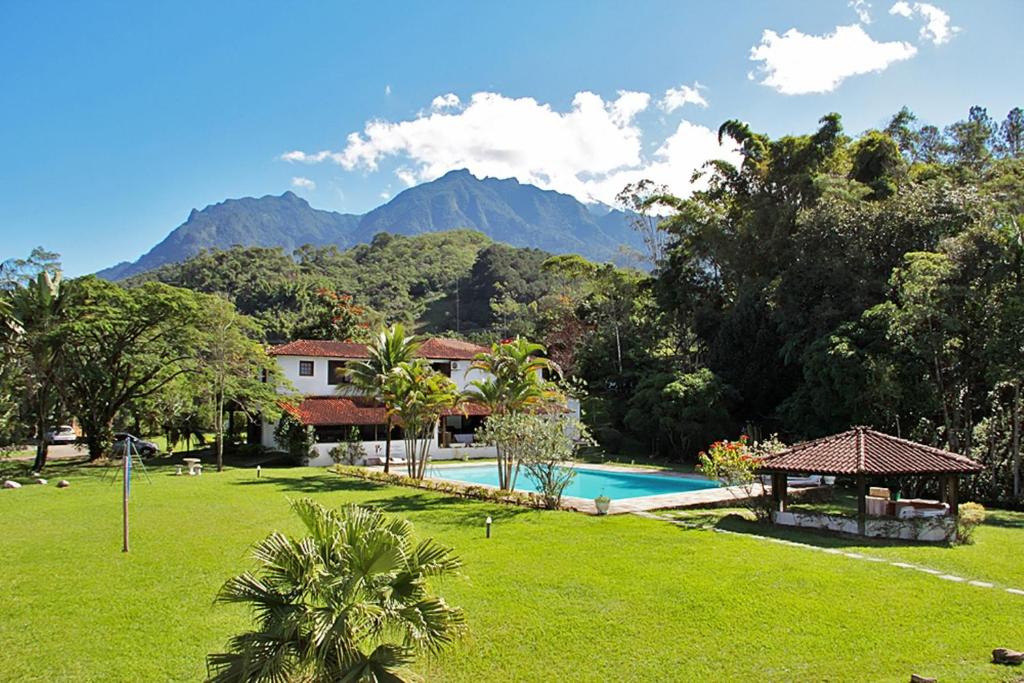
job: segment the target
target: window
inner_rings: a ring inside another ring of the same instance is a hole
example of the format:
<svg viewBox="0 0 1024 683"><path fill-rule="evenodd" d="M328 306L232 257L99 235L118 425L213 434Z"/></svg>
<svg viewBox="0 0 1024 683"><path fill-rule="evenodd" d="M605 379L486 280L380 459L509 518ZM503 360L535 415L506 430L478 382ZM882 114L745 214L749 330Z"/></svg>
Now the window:
<svg viewBox="0 0 1024 683"><path fill-rule="evenodd" d="M328 376L327 378L328 384L334 385L351 383L348 375L346 362L332 360L328 362Z"/></svg>
<svg viewBox="0 0 1024 683"><path fill-rule="evenodd" d="M451 362L446 361L442 362L435 362L431 363L431 367L436 371L445 376L450 378L452 371L452 366Z"/></svg>
<svg viewBox="0 0 1024 683"><path fill-rule="evenodd" d="M305 377L314 376L314 361L299 361L299 375Z"/></svg>
<svg viewBox="0 0 1024 683"><path fill-rule="evenodd" d="M316 439L317 443L343 443L349 439L353 430L353 425L325 425L315 427ZM359 433L360 441L381 441L385 440L386 426L382 424L355 425ZM403 437L401 428L393 427L392 438L397 441L401 441Z"/></svg>

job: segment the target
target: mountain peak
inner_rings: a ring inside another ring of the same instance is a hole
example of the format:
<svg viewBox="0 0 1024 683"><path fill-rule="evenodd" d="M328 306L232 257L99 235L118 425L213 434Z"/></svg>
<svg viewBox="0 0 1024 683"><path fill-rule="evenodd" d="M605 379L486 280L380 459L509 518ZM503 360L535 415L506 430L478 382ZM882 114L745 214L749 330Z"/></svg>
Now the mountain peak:
<svg viewBox="0 0 1024 683"><path fill-rule="evenodd" d="M100 276L118 280L167 264L187 259L204 249L225 249L234 245L280 247L288 253L303 245L335 245L342 248L370 242L378 232L409 235L465 228L481 231L493 240L514 246L539 248L554 253L577 253L596 260L613 260L623 245L639 248L638 239L619 210L599 215L569 195L544 190L514 179L478 178L466 169L454 169L436 180L404 190L382 206L362 216L315 209L290 189L282 194L230 199L190 212L187 220L136 262L123 264L98 272Z"/></svg>

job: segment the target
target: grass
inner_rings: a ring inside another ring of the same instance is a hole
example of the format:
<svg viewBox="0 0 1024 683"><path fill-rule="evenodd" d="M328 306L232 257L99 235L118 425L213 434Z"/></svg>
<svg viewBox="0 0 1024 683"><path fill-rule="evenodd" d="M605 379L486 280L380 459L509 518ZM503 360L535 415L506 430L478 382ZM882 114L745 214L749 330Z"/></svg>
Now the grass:
<svg viewBox="0 0 1024 683"><path fill-rule="evenodd" d="M776 537L823 547L831 547L936 569L966 578L992 582L1004 587L1024 588L1024 513L998 510L988 510L986 522L976 530L973 543L969 545L948 546L929 543L913 543L842 536L830 533L789 527L766 527L749 520L747 511L736 508L721 508L710 510L683 510L660 513L688 522L746 533Z"/></svg>
<svg viewBox="0 0 1024 683"><path fill-rule="evenodd" d="M287 499L308 496L332 505L353 502L376 505L412 520L418 532L453 546L465 561L463 576L438 586L443 596L466 610L470 632L452 652L420 663L417 671L429 681L595 681L620 680L899 681L914 672L956 681L1010 681L1021 673L987 663L992 647L1024 647L1024 597L940 581L928 575L736 536L689 529L635 516L598 517L512 508L339 477L319 469L264 469L260 480L249 468L175 478L166 467L151 467L153 483L136 482L132 495L132 553L120 553L120 502L117 487L103 480L103 469L62 463L48 471L50 479L68 478L72 487L32 486L0 493L3 614L0 618L0 670L5 680L194 681L204 677L204 658L249 623L243 610L211 604L224 579L252 566L247 550L273 529L295 534L300 528L288 509ZM1017 517L1009 516L1005 526L989 525L978 531L978 545L964 549L980 577L1014 573L1024 533ZM23 474L18 463L0 463L0 475ZM483 520L494 517L493 538L484 539ZM926 549L956 556L961 549Z"/></svg>

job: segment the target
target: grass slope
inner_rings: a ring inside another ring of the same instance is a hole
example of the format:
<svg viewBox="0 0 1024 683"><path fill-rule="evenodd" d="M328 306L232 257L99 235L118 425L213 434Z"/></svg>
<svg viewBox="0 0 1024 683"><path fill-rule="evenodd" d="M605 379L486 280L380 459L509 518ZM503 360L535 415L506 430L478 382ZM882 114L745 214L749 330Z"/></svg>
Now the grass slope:
<svg viewBox="0 0 1024 683"><path fill-rule="evenodd" d="M594 518L572 513L521 510L342 478L316 469L266 470L258 481L252 470L236 469L195 478L170 476L168 470L152 469L153 482L133 485L131 554L121 554L119 492L93 469L57 466L49 477L69 476L73 487L35 486L0 493L3 613L0 617L0 677L9 680L201 680L205 657L248 624L243 611L211 604L224 578L251 566L247 549L271 530L298 532L286 499L309 495L327 504L369 503L412 519L418 532L454 546L465 562L464 576L439 586L442 595L466 609L470 633L451 654L419 665L420 673L430 681L597 681L614 680L905 681L912 671L956 681L1005 681L1020 673L986 663L995 646L1024 647L1024 597L947 582L915 572L635 517ZM483 519L490 514L495 520L493 539L483 539ZM1018 541L1024 529L999 527Z"/></svg>

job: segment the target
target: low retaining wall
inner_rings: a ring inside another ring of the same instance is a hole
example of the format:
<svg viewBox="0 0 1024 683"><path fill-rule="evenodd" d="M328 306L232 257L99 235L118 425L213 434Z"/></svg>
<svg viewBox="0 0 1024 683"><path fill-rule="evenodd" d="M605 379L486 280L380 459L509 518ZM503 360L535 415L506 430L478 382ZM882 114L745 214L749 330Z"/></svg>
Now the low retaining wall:
<svg viewBox="0 0 1024 683"><path fill-rule="evenodd" d="M870 537L943 543L953 541L956 531L955 518L951 516L902 519L886 518L866 518L864 536ZM857 519L844 516L798 511L772 512L773 522L778 525L825 530L854 535L859 535Z"/></svg>

